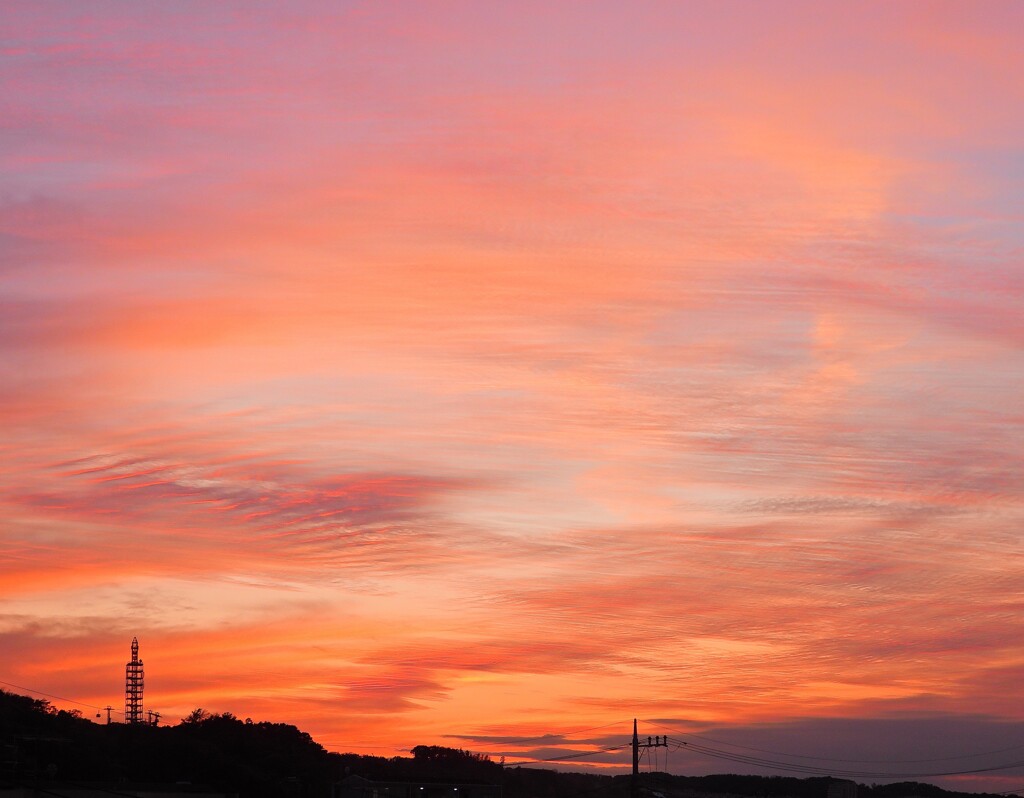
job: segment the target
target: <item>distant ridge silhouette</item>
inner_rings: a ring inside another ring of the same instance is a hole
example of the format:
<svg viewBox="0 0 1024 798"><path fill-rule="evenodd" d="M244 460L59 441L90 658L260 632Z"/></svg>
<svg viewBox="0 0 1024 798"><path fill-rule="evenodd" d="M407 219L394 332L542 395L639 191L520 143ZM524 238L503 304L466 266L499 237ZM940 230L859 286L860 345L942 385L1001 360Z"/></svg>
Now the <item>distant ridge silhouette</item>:
<svg viewBox="0 0 1024 798"><path fill-rule="evenodd" d="M330 752L292 724L241 720L230 713L214 714L197 709L178 725L95 724L76 710L57 710L49 702L0 690L0 747L3 752L0 790L17 790L16 796L85 794L134 796L143 794L236 795L240 798L367 798L374 793L393 798L571 798L575 796L626 798L630 791L629 776L557 771L529 766L503 766L482 754L438 746L415 746L410 757L382 757ZM695 798L699 796L749 796L759 798L828 798L837 781L826 777L806 778L721 775L694 777L645 772L640 794L654 798ZM983 794L946 791L929 784L912 782L873 787L859 785L857 798L977 798Z"/></svg>

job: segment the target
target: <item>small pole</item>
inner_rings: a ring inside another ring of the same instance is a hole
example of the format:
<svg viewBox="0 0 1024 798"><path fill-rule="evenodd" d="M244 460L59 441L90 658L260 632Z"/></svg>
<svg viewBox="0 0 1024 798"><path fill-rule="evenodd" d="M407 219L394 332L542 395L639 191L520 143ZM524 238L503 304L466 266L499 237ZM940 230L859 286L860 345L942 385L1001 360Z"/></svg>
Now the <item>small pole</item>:
<svg viewBox="0 0 1024 798"><path fill-rule="evenodd" d="M637 729L637 721L634 717L632 744L632 764L631 787L631 794L632 798L637 798L639 793L639 741Z"/></svg>

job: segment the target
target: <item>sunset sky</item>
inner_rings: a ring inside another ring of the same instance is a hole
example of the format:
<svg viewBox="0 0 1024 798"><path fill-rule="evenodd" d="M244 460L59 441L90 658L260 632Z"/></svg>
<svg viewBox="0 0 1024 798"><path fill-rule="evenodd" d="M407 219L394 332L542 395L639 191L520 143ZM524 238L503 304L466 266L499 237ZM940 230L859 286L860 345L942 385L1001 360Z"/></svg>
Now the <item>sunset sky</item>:
<svg viewBox="0 0 1024 798"><path fill-rule="evenodd" d="M718 741L890 773L955 772L1024 761L1024 7L1021 2L278 2L6 2L0 11L0 688L56 695L62 708L124 707L124 667L134 635L146 668L145 705L173 724L194 708L296 724L332 750L397 755L417 744L451 745L516 760L553 757L623 744L637 716L642 733ZM969 789L1024 788L1024 767L971 776L918 779ZM672 750L667 767L682 774L749 769ZM580 758L574 766L629 763L626 750Z"/></svg>

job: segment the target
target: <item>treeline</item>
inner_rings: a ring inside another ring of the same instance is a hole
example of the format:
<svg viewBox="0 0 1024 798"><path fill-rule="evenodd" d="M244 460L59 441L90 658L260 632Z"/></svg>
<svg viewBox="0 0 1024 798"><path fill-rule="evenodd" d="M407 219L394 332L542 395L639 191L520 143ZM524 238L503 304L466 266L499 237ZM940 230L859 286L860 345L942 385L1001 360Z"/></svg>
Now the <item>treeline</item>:
<svg viewBox="0 0 1024 798"><path fill-rule="evenodd" d="M91 723L77 711L56 710L46 702L0 691L0 742L3 746L0 783L23 785L43 780L65 783L153 783L202 785L224 792L254 797L283 795L312 796L330 795L330 785L339 778L339 755L329 753L308 735L290 724L242 721L228 713L217 715L198 710L178 726L163 726Z"/></svg>
<svg viewBox="0 0 1024 798"><path fill-rule="evenodd" d="M176 726L95 724L76 711L57 710L47 702L0 690L0 788L40 784L191 784L246 798L329 798L334 785L353 775L375 782L451 783L501 785L503 798L627 798L630 794L630 776L612 776L591 772L563 772L527 766L504 766L479 753L439 746L416 746L409 757L380 757L328 752L308 734L289 724L241 720L230 713L214 714L197 709ZM641 776L643 797L685 798L705 796L756 798L826 798L830 779L724 775L689 777L647 772ZM927 784L908 783L859 789L859 798L979 798L978 794L952 793Z"/></svg>

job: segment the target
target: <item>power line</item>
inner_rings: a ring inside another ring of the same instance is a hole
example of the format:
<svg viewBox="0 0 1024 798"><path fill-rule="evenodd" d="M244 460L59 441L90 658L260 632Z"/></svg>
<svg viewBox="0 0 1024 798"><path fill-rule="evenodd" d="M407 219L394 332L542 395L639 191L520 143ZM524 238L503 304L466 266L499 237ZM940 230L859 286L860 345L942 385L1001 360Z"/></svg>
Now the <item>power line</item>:
<svg viewBox="0 0 1024 798"><path fill-rule="evenodd" d="M577 734L611 727L626 723L626 721L615 721L610 723L588 728L556 733L552 732L540 736L529 738L522 738L509 735L506 743L499 740L490 740L494 743L509 745L516 745L554 738L562 738ZM445 735L455 739L473 740L477 738L466 735Z"/></svg>
<svg viewBox="0 0 1024 798"><path fill-rule="evenodd" d="M675 738L669 738L676 746L675 750L691 750L709 757L768 769L812 775L827 776L843 776L853 778L924 778L974 774L1007 770L1017 767L1024 767L1024 760L994 766L953 771L933 772L888 772L835 769L805 764L775 760L727 751Z"/></svg>
<svg viewBox="0 0 1024 798"><path fill-rule="evenodd" d="M983 767L941 771L906 771L888 772L879 770L832 767L804 762L795 762L722 749L699 742L672 737L665 737L673 746L672 750L687 750L707 757L755 767L810 776L826 776L856 778L898 779L903 778L929 778L997 772L1024 766L1024 759ZM791 754L728 743L697 735L686 736L757 752L798 759L809 759L825 763L908 764L957 760L1018 750L1024 746L1014 746L994 751L927 759L905 760L871 760L837 759L797 754ZM597 750L544 758L535 758L516 761L515 765L536 763L568 761L623 750L627 745L616 745ZM649 770L654 764L648 751L644 750ZM660 728L675 731L679 730L657 724L652 724ZM1012 790L1004 794L1010 795L1019 791Z"/></svg>
<svg viewBox="0 0 1024 798"><path fill-rule="evenodd" d="M0 684L11 687L31 693L48 697L98 710L105 710L108 708L92 705L87 703L37 690L27 687L0 680ZM119 710L111 710L122 714L124 713Z"/></svg>
<svg viewBox="0 0 1024 798"><path fill-rule="evenodd" d="M619 745L594 751L582 752L555 757L524 760L510 763L513 766L524 764L552 762L559 762L588 757L604 753L609 753L621 750L628 746L624 745ZM509 756L515 756L514 754Z"/></svg>
<svg viewBox="0 0 1024 798"><path fill-rule="evenodd" d="M947 761L993 755L1011 751L1024 749L1024 745L1017 745L997 750L944 757L900 760L860 759L849 759L798 754L754 747L717 739L703 735L671 728L648 721L652 725L665 730L670 730L691 737L736 748L787 757L833 762L872 764L912 764Z"/></svg>

